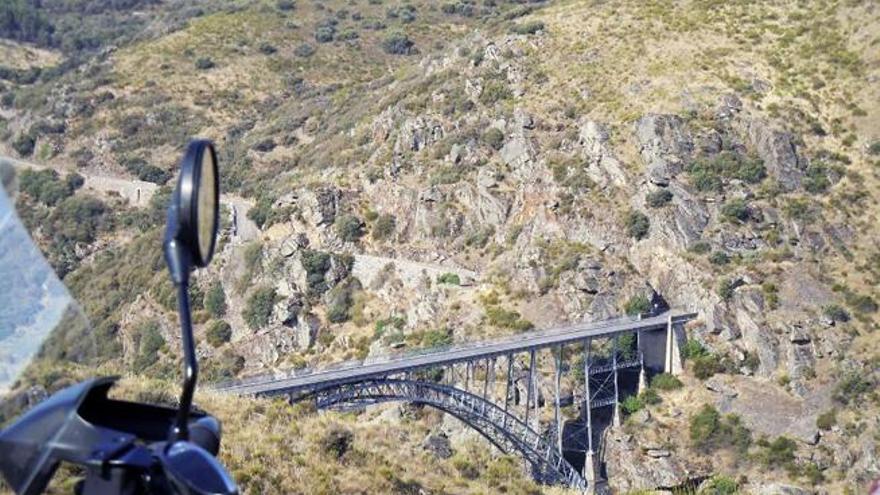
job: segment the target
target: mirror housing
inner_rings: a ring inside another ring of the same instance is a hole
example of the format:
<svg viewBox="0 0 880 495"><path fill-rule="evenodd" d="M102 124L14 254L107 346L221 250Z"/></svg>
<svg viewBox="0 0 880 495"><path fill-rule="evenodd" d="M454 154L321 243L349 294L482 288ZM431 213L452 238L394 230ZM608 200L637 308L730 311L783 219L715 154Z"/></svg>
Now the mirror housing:
<svg viewBox="0 0 880 495"><path fill-rule="evenodd" d="M198 376L198 366L192 329L188 286L190 273L194 267L204 267L209 263L214 251L219 221L219 176L215 150L212 143L206 140L193 140L189 145L181 163L181 172L168 209L164 246L165 257L173 281L177 287L184 363L184 379L177 419L169 437L170 442L189 439L188 425L194 392Z"/></svg>

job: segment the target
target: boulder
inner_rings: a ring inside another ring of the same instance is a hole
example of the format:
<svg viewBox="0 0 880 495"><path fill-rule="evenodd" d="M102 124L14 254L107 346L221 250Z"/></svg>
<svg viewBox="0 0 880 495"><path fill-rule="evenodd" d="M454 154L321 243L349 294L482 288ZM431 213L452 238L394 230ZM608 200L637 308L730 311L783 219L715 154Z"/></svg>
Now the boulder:
<svg viewBox="0 0 880 495"><path fill-rule="evenodd" d="M764 121L756 119L749 119L742 124L745 135L749 143L756 151L759 156L763 161L769 175L777 181L784 191L792 191L800 187L806 169L808 164L807 160L799 155L793 136L789 133L776 130Z"/></svg>
<svg viewBox="0 0 880 495"><path fill-rule="evenodd" d="M615 493L657 489L661 487L672 487L681 485L694 478L708 474L705 469L679 457L667 449L654 445L649 445L644 449L638 448L635 440L618 429L611 429L605 439L605 456L603 460L606 467L609 485Z"/></svg>
<svg viewBox="0 0 880 495"><path fill-rule="evenodd" d="M444 432L428 434L422 442L422 447L431 453L434 457L442 459L448 459L453 455L453 451L449 439Z"/></svg>
<svg viewBox="0 0 880 495"><path fill-rule="evenodd" d="M641 155L646 165L646 172L648 180L657 185L666 186L682 169L684 164L691 156L694 150L693 140L684 120L676 115L648 114L639 119L635 125L636 138L639 143Z"/></svg>
<svg viewBox="0 0 880 495"><path fill-rule="evenodd" d="M627 178L622 165L612 152L609 143L610 135L606 126L591 120L586 120L580 125L579 136L579 143L582 148L582 153L587 162L587 173L592 180L603 187L610 185L621 187L627 184Z"/></svg>

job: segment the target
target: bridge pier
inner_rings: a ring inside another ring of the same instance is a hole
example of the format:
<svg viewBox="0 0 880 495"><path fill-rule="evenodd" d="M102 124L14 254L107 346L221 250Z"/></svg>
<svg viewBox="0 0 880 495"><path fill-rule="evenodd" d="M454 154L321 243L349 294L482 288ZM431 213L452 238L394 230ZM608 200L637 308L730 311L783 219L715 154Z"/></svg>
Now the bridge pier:
<svg viewBox="0 0 880 495"><path fill-rule="evenodd" d="M563 456L563 429L560 420L560 387L562 358L562 347L561 345L556 348L555 363L554 403L554 417L557 440L557 448L560 456Z"/></svg>
<svg viewBox="0 0 880 495"><path fill-rule="evenodd" d="M612 359L614 400L613 407L612 423L614 427L619 427L621 423L620 409L619 404L618 364L618 334L613 337Z"/></svg>
<svg viewBox="0 0 880 495"><path fill-rule="evenodd" d="M584 370L585 392L585 413L586 423L587 451L585 454L585 460L583 477L587 481L588 489L594 486L595 482L595 471L593 441L592 416L592 400L590 386L591 348L592 340L584 340Z"/></svg>
<svg viewBox="0 0 880 495"><path fill-rule="evenodd" d="M640 395L646 390L648 385L647 380L647 376L645 368L645 364L644 355L641 351L641 332L637 330L636 335L636 348L639 355L640 368L639 373L639 378L637 392Z"/></svg>
<svg viewBox="0 0 880 495"><path fill-rule="evenodd" d="M683 371L681 352L681 342L684 338L684 331L683 324L674 324L671 313L667 321L664 371L669 374L678 375Z"/></svg>

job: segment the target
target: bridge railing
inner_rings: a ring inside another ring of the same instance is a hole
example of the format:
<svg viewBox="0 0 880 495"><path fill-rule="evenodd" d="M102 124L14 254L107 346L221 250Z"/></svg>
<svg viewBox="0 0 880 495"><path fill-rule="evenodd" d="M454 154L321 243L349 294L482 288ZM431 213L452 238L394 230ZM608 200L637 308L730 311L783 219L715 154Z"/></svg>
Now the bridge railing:
<svg viewBox="0 0 880 495"><path fill-rule="evenodd" d="M224 390L259 383L268 383L326 372L353 369L367 365L394 362L453 351L471 350L505 344L521 342L525 336L532 338L552 335L557 336L580 331L586 328L593 329L598 329L623 323L636 322L642 319L641 315L623 316L562 327L554 327L546 329L481 341L465 342L427 348L411 349L400 351L390 350L358 360L349 360L328 365L311 368L310 367L281 370L211 385L214 390Z"/></svg>

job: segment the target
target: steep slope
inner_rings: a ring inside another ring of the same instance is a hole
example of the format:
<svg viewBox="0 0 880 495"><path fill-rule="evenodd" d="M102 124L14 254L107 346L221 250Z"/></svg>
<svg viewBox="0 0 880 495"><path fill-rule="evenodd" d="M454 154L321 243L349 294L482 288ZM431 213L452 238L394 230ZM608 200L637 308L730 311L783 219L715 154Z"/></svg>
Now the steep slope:
<svg viewBox="0 0 880 495"><path fill-rule="evenodd" d="M875 446L878 372L876 280L880 274L874 226L878 214L880 11L870 2L682 2L559 2L535 9L491 4L248 2L197 16L181 25L149 28L139 37L55 80L16 85L7 125L10 145L56 164L163 181L186 135L206 135L220 142L225 186L255 203L248 215L262 227L259 242L227 242L215 266L198 276L200 350L212 379L377 355L394 348L437 345L553 324L648 310L655 302L700 312L700 323L690 328L685 389L661 393L663 402L631 413L628 433L614 432L607 455L611 485L624 490L682 485L721 473L749 492L782 477L835 492L858 490L880 473ZM129 243L131 221L104 236L116 254L113 266L84 262L66 278L106 334L115 336L124 356L114 364L171 375L176 351L171 295L162 273L153 233ZM114 299L92 289L121 278L132 283ZM151 262L134 270L119 261L148 251ZM143 334L168 344L144 358ZM37 107L17 103L49 91L55 96ZM705 403L736 419L712 416ZM162 220L142 213L145 226ZM750 441L725 441L726 433Z"/></svg>

